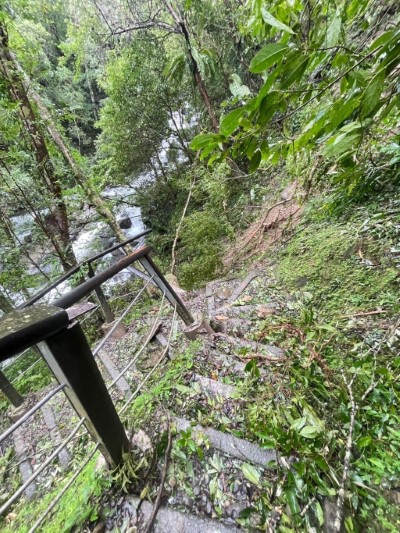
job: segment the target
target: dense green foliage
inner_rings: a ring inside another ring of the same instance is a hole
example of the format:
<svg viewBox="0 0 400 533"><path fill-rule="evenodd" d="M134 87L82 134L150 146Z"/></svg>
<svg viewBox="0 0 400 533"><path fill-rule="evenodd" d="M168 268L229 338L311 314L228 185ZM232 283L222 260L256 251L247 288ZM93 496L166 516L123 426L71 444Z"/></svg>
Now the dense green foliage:
<svg viewBox="0 0 400 533"><path fill-rule="evenodd" d="M273 263L279 287L292 296L284 313L261 320L254 339L279 344L291 354L290 362L269 382L261 378L256 358L247 366L248 376L242 386L243 408L240 428L225 419L221 427L277 448L283 456L295 456L293 464L278 468L279 490L271 501L268 490L238 519L246 527L253 513L264 528L277 507L282 516L280 531L320 531L324 498L338 496L353 409L355 419L346 492L346 531L397 531L400 525L392 494L399 482L400 448L397 407L399 395L398 314L400 127L400 14L397 0L207 0L143 1L11 0L0 5L0 311L6 312L76 262L72 242L90 222L106 222L118 239L123 238L114 215L123 207L140 206L143 222L154 231L149 238L165 271L171 269L185 289L197 288L227 272L229 252L236 253L238 262L246 257L246 246L235 238L244 230L257 238L252 257ZM263 219L286 185L296 180L305 215L297 229L288 228L276 249L263 251ZM147 405L170 399L174 384L180 385L192 364L197 345L180 357L165 376L133 404L132 417L145 422ZM49 373L42 363L22 375L36 359L34 354L8 369L21 393L38 390L49 384ZM94 513L91 501L77 513L71 494L53 527L78 527ZM181 435L176 456L185 461L187 449L200 454L189 433ZM102 487L87 468L80 483L88 494L99 494ZM133 192L116 201L101 194L121 185ZM89 339L98 338L99 320L87 321ZM114 309L123 309L127 300L118 291ZM33 512L30 505L17 521L18 525ZM19 217L29 217L28 228L21 230ZM260 304L269 296L260 293ZM135 318L134 309L126 320Z"/></svg>

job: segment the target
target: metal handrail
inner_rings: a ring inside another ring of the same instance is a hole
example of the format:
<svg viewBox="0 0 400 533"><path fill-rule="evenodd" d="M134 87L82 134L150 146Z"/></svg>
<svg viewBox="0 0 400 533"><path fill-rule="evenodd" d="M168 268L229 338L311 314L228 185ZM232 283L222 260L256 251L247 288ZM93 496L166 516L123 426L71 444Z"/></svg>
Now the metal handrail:
<svg viewBox="0 0 400 533"><path fill-rule="evenodd" d="M114 245L82 262L75 266L55 281L46 287L42 289L17 308L22 309L32 305L54 289L63 282L67 280L81 269L81 267L90 265L97 260L114 251L129 244L134 241L150 233L153 230L149 229L141 232L121 243Z"/></svg>
<svg viewBox="0 0 400 533"><path fill-rule="evenodd" d="M124 257L117 262L98 274L85 281L73 289L65 295L51 302L52 305L66 309L77 302L82 298L90 293L100 285L137 260L149 254L153 249L149 246L143 246L134 252Z"/></svg>

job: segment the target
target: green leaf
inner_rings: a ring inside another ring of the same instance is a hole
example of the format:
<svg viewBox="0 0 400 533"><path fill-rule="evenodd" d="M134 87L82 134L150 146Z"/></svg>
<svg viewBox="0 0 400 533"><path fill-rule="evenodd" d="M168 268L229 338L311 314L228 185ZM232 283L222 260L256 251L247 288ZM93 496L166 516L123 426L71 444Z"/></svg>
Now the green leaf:
<svg viewBox="0 0 400 533"><path fill-rule="evenodd" d="M356 133L350 135L346 134L341 134L329 140L325 147L323 151L325 156L336 156L341 155L347 152L351 149L357 144L360 139L360 134Z"/></svg>
<svg viewBox="0 0 400 533"><path fill-rule="evenodd" d="M261 473L260 475L260 471L250 464L246 463L244 463L241 468L242 471L245 478L249 481L255 485L259 485L260 483L260 479Z"/></svg>
<svg viewBox="0 0 400 533"><path fill-rule="evenodd" d="M260 372L257 365L257 360L255 359L251 359L246 365L244 369L245 371L246 372L251 373L254 377L258 377L260 376Z"/></svg>
<svg viewBox="0 0 400 533"><path fill-rule="evenodd" d="M265 126L270 120L278 109L278 105L281 99L281 94L275 91L273 91L264 98L261 103L259 109L259 115L257 121L261 126Z"/></svg>
<svg viewBox="0 0 400 533"><path fill-rule="evenodd" d="M245 108L239 108L232 111L222 119L219 130L221 134L227 137L232 134L239 125L239 120L245 112Z"/></svg>
<svg viewBox="0 0 400 533"><path fill-rule="evenodd" d="M347 516L344 521L345 528L347 533L351 533L354 531L354 527L353 522L351 516Z"/></svg>
<svg viewBox="0 0 400 533"><path fill-rule="evenodd" d="M291 512L292 518L300 513L300 509L295 492L294 488L290 488L285 491L286 498Z"/></svg>
<svg viewBox="0 0 400 533"><path fill-rule="evenodd" d="M318 500L317 500L314 505L314 511L317 518L320 526L322 526L324 523L324 514L321 506Z"/></svg>
<svg viewBox="0 0 400 533"><path fill-rule="evenodd" d="M265 23L271 26L280 30L282 30L291 34L295 33L291 28L277 19L263 7L261 7L261 11L262 17Z"/></svg>
<svg viewBox="0 0 400 533"><path fill-rule="evenodd" d="M261 152L258 150L257 150L251 159L249 168L249 172L252 173L257 170L261 161Z"/></svg>
<svg viewBox="0 0 400 533"><path fill-rule="evenodd" d="M205 134L200 134L194 137L190 144L190 148L193 150L198 150L207 146L211 143L217 144L218 142L222 142L225 140L224 136L211 133Z"/></svg>
<svg viewBox="0 0 400 533"><path fill-rule="evenodd" d="M328 129L332 131L342 124L342 122L348 118L359 105L361 98L353 96L351 99L344 103L340 100L334 104L329 112L328 117Z"/></svg>
<svg viewBox="0 0 400 533"><path fill-rule="evenodd" d="M364 118L368 117L375 109L379 102L380 98L384 85L386 75L384 70L380 70L370 81L365 90L364 95L362 106L362 111L361 116Z"/></svg>
<svg viewBox="0 0 400 533"><path fill-rule="evenodd" d="M364 448L368 446L372 441L372 439L370 435L366 435L366 436L360 438L357 442L357 446L360 448Z"/></svg>
<svg viewBox="0 0 400 533"><path fill-rule="evenodd" d="M241 78L235 73L231 75L231 80L232 80L229 86L232 95L235 97L243 98L252 94L250 90L247 86L243 84Z"/></svg>
<svg viewBox="0 0 400 533"><path fill-rule="evenodd" d="M310 439L314 439L320 432L320 430L316 427L309 425L303 427L299 434L300 435L306 438Z"/></svg>
<svg viewBox="0 0 400 533"><path fill-rule="evenodd" d="M341 11L337 10L335 15L332 20L327 30L326 37L326 47L331 47L335 46L338 42L340 34L341 28L341 19L340 12Z"/></svg>
<svg viewBox="0 0 400 533"><path fill-rule="evenodd" d="M187 386L181 384L177 384L176 386L175 384L175 389L185 394L193 394L194 392L194 391L191 387L187 387Z"/></svg>
<svg viewBox="0 0 400 533"><path fill-rule="evenodd" d="M264 97L268 94L270 89L274 83L277 77L280 72L280 67L278 67L270 74L268 76L264 84L260 90L256 98L256 101L254 105L256 107L258 107L261 103Z"/></svg>
<svg viewBox="0 0 400 533"><path fill-rule="evenodd" d="M267 45L263 48L255 55L250 64L250 71L254 73L259 73L264 71L280 60L288 49L287 45L280 43L275 43Z"/></svg>
<svg viewBox="0 0 400 533"><path fill-rule="evenodd" d="M291 86L295 82L301 79L307 67L310 57L304 57L299 51L297 57L295 57L285 65L285 70L282 76L282 80L281 87L285 89Z"/></svg>
<svg viewBox="0 0 400 533"><path fill-rule="evenodd" d="M371 45L369 46L369 50L372 51L393 41L396 33L394 30L389 30L381 35L373 41Z"/></svg>

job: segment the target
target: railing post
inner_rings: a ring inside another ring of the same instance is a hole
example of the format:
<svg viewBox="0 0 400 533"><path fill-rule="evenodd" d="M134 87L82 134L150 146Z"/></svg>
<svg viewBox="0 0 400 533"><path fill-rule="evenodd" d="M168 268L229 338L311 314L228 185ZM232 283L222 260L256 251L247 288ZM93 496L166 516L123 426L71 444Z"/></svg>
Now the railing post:
<svg viewBox="0 0 400 533"><path fill-rule="evenodd" d="M187 326L196 322L190 312L171 286L158 268L149 256L146 255L137 259L163 293L165 292L165 296L174 308L176 305L177 312Z"/></svg>
<svg viewBox="0 0 400 533"><path fill-rule="evenodd" d="M12 404L14 407L18 407L24 403L24 399L19 393L1 370L0 371L0 389Z"/></svg>
<svg viewBox="0 0 400 533"><path fill-rule="evenodd" d="M107 322L109 323L113 322L115 318L107 299L100 285L94 289L99 302L101 308ZM89 278L93 278L95 275L95 273L91 263L89 261L88 266L88 274Z"/></svg>
<svg viewBox="0 0 400 533"><path fill-rule="evenodd" d="M123 453L129 450L129 443L123 426L97 366L83 331L79 323L75 322L67 328L60 331L37 345L50 368L60 383L66 383L65 392L76 411L80 416L85 418L85 424L92 437L99 445L100 450L110 466L116 466L121 462Z"/></svg>

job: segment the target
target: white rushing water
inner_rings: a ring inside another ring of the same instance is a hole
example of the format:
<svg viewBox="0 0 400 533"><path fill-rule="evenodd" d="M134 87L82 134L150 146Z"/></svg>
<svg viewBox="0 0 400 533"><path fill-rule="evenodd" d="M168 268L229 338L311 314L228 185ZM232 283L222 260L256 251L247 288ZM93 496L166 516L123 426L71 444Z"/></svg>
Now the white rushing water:
<svg viewBox="0 0 400 533"><path fill-rule="evenodd" d="M77 260L81 262L98 253L112 246L116 241L111 230L106 223L98 220L98 216L94 209L87 207L82 212L78 211L77 221L72 225L71 232L73 236L72 246ZM117 220L122 226L122 230L128 239L146 229L142 221L140 208L133 205L136 188L152 182L156 178L154 170L148 170L135 177L130 186L107 187L101 194L104 199L112 200L114 214ZM199 119L198 115L191 115L186 108L182 113L174 112L169 122L170 136L162 141L156 155L152 160L152 167L159 171L171 171L178 165L188 160L183 148L179 149L180 143L177 130L192 128L197 124ZM18 238L22 243L31 241L35 225L33 216L28 213L11 217L15 232ZM43 271L50 274L53 267L52 252L50 248L39 255L37 261ZM97 265L97 270L101 270L117 260L121 255L123 251L118 250L104 257ZM129 269L121 272L106 284L106 289L124 281L130 277ZM65 282L49 295L49 300L67 291L70 287L69 283ZM8 294L17 303L21 303L21 295ZM29 264L29 272L33 274L36 270L34 266ZM49 210L41 210L41 215L49 214ZM32 292L37 292L37 288Z"/></svg>

